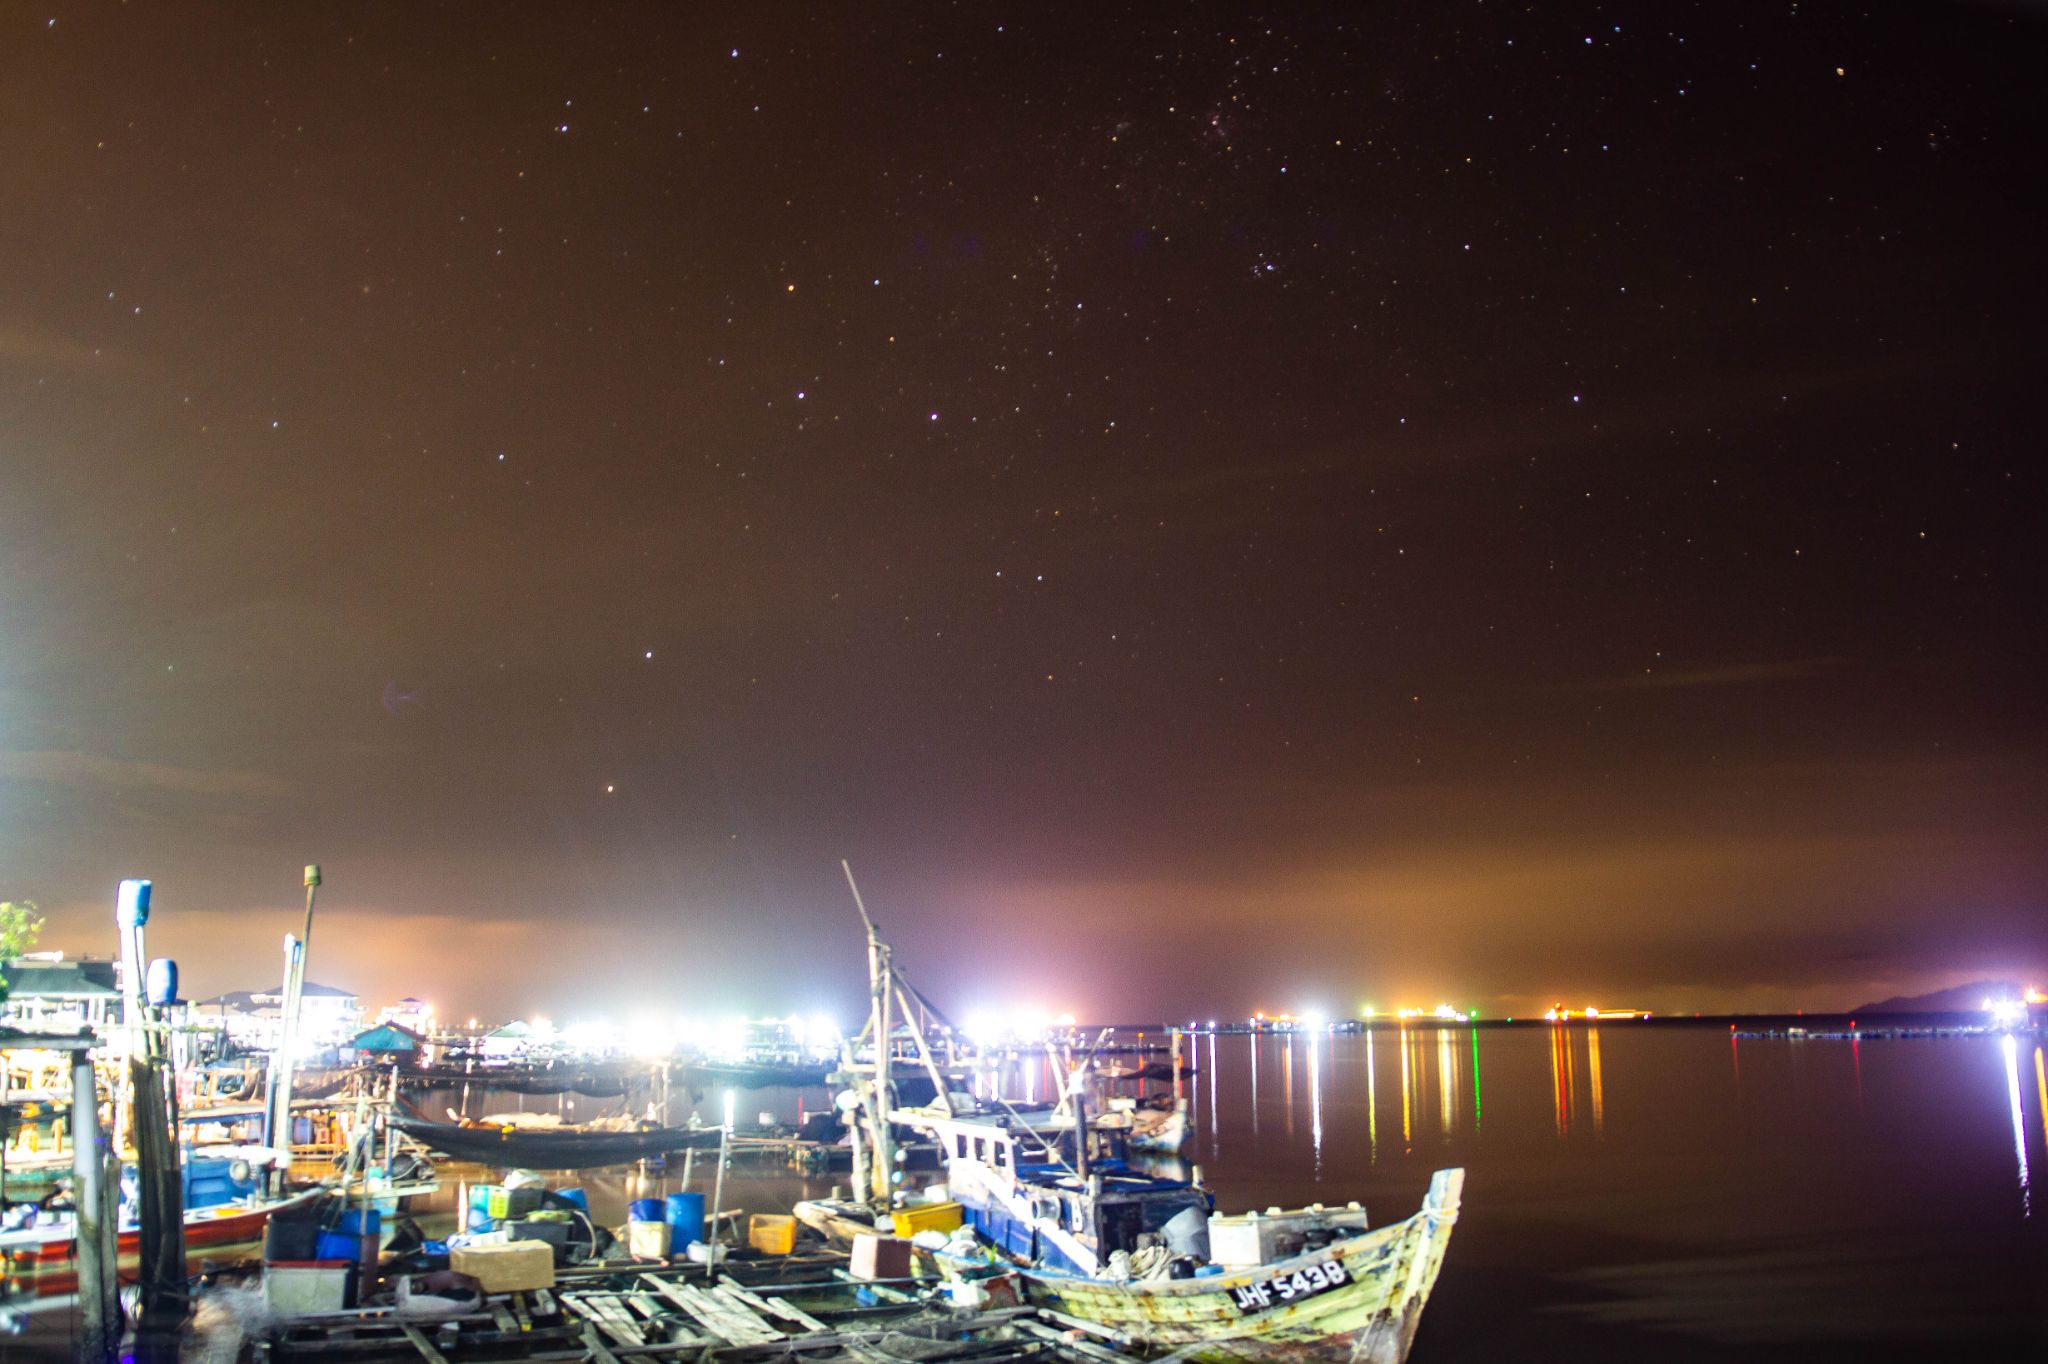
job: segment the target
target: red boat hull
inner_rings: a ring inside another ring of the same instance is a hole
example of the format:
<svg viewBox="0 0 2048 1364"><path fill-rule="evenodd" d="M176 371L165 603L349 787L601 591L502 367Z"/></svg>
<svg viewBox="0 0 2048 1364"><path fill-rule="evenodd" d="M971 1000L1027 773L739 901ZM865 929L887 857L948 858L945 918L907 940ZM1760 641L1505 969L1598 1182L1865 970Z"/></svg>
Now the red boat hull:
<svg viewBox="0 0 2048 1364"><path fill-rule="evenodd" d="M235 1246L259 1247L268 1219L282 1208L297 1206L322 1195L316 1190L274 1203L209 1216L212 1210L199 1210L186 1216L185 1230L188 1270L196 1272L211 1252ZM8 1254L7 1276L11 1287L43 1297L75 1293L78 1282L74 1239L67 1237L53 1240L31 1249L18 1249ZM118 1276L122 1283L137 1281L140 1262L140 1232L128 1229L118 1237Z"/></svg>

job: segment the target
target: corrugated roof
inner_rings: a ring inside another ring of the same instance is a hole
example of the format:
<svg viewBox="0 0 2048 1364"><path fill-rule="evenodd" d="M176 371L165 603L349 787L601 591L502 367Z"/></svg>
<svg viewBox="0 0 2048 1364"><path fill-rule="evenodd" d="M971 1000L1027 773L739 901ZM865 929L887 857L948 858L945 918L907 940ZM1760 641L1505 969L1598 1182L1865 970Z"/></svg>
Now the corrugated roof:
<svg viewBox="0 0 2048 1364"><path fill-rule="evenodd" d="M0 972L8 981L8 995L17 998L45 998L118 997L119 991L115 983L115 963L109 960L79 960L53 961L33 959L19 959L8 962Z"/></svg>

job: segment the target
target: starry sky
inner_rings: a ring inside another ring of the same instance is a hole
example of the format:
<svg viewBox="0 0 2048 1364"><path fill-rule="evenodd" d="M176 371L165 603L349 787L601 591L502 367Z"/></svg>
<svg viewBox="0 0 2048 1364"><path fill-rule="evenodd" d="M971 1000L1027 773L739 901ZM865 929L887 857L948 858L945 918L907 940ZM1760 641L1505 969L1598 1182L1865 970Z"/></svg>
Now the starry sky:
<svg viewBox="0 0 2048 1364"><path fill-rule="evenodd" d="M941 1004L1128 1019L1455 1002L1509 1013L1559 999L1665 1010L1826 1007L1988 975L2046 977L2038 219L2044 15L2027 5L1148 4L27 6L0 2L0 896L40 903L49 947L109 952L114 881L157 880L153 948L179 956L190 994L273 984L306 861L327 869L310 974L379 1001L415 993L456 1014L853 1010L863 964L842 856L907 966Z"/></svg>

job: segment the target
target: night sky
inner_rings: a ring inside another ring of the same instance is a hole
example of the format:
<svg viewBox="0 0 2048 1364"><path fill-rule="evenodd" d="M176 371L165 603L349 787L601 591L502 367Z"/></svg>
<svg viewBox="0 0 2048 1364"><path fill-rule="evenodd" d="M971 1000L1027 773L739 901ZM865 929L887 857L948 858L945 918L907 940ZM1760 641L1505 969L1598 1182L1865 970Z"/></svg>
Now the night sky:
<svg viewBox="0 0 2048 1364"><path fill-rule="evenodd" d="M275 983L305 861L326 867L312 978L485 1016L853 1010L863 963L842 855L905 964L940 1004L1128 1019L1455 1002L1506 1013L1566 1001L1675 1010L1835 1006L1979 977L2048 977L2042 589L2040 91L2048 25L2034 6L1384 4L1256 11L1224 5L24 5L0 4L0 896L43 905L47 946L107 953L117 878L157 880L153 949L179 956L191 995Z"/></svg>

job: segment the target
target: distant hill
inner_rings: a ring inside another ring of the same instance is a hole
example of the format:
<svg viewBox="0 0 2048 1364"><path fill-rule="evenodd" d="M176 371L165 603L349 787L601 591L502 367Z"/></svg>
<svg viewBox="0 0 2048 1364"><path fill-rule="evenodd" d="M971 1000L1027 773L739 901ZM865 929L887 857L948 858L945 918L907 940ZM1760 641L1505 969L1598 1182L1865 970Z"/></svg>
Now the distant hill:
<svg viewBox="0 0 2048 1364"><path fill-rule="evenodd" d="M2008 981L1983 980L1921 995L1893 997L1882 1001L1862 1004L1850 1012L1858 1015L1870 1014L1979 1011L1986 998L2022 998L2025 990L2019 985Z"/></svg>

